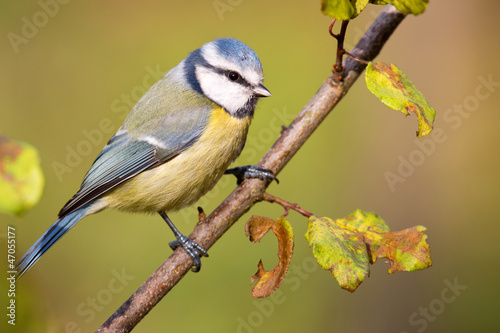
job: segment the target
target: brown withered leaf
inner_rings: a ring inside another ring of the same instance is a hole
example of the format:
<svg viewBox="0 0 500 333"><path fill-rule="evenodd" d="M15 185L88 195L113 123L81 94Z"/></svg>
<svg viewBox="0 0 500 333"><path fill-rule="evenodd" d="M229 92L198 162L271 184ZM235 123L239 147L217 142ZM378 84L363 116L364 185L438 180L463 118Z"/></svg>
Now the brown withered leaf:
<svg viewBox="0 0 500 333"><path fill-rule="evenodd" d="M294 244L292 227L284 217L280 217L275 221L271 220L273 223L268 227L270 219L263 217L256 217L252 216L245 228L248 235L256 241L260 240L271 227L278 240L278 256L279 260L278 264L273 270L265 271L261 259L258 264L258 271L251 277L251 282L257 281L252 290L252 294L254 298L261 298L266 297L273 293L280 285L284 279L286 273L288 269L293 251Z"/></svg>
<svg viewBox="0 0 500 333"><path fill-rule="evenodd" d="M245 225L245 232L246 236L250 238L250 241L255 243L261 240L264 235L269 231L275 222L274 220L267 217L252 215Z"/></svg>

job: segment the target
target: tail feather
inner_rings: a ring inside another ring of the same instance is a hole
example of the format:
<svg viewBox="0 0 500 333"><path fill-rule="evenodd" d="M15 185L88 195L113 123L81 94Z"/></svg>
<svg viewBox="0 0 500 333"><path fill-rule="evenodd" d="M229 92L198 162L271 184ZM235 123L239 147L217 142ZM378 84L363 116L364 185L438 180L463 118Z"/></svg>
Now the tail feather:
<svg viewBox="0 0 500 333"><path fill-rule="evenodd" d="M17 280L28 271L50 247L69 231L77 222L85 216L89 205L85 205L64 217L57 220L23 256L18 263L16 268L17 274Z"/></svg>

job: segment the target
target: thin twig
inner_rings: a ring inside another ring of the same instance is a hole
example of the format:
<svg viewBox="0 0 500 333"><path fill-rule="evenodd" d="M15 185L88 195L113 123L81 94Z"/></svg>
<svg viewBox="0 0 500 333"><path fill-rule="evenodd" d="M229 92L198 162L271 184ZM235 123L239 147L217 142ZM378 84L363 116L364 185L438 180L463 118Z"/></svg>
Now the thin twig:
<svg viewBox="0 0 500 333"><path fill-rule="evenodd" d="M342 84L334 82L332 75L327 78L319 90L297 116L290 126L283 130L281 135L275 143L261 160L259 164L271 170L277 175L305 142L347 92L362 72L366 65L346 57ZM98 332L130 332L149 312L189 271L192 265L191 259L180 247L170 255L167 259L107 321L99 328ZM206 249L210 248L238 219L254 205L263 194L269 184L257 179L250 179L245 181L234 190L206 219L205 223L198 223L189 237ZM405 16L391 6L387 6L382 12L352 52L358 58L365 60L371 60L378 54L385 43Z"/></svg>
<svg viewBox="0 0 500 333"><path fill-rule="evenodd" d="M290 209L294 210L299 213L309 218L314 214L302 209L298 204L288 202L278 197L276 197L266 192L264 192L262 196L262 199L269 202L274 203L276 203L280 205L285 209L285 214L282 216L287 216Z"/></svg>

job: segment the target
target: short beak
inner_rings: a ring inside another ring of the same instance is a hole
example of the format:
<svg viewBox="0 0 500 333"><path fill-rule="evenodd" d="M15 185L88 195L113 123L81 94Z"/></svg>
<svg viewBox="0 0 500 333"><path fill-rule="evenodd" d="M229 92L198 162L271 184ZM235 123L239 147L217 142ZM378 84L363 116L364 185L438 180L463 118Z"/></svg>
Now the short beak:
<svg viewBox="0 0 500 333"><path fill-rule="evenodd" d="M254 91L254 92L256 96L261 97L270 97L271 95L270 91L264 86L264 85L260 84L252 90Z"/></svg>

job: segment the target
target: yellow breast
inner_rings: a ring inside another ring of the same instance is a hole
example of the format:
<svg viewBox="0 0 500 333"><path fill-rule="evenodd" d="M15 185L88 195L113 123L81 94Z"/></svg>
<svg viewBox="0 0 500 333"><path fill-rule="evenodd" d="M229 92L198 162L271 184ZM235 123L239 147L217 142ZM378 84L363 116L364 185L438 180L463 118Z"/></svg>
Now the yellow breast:
<svg viewBox="0 0 500 333"><path fill-rule="evenodd" d="M192 146L173 159L160 166L142 173L138 175L112 190L104 196L105 206L135 212L149 212L153 213L161 211L169 212L178 210L194 203L214 186L234 159L238 156L245 141L251 119L250 117L240 119L229 115L222 107L213 110L207 127L197 142Z"/></svg>

